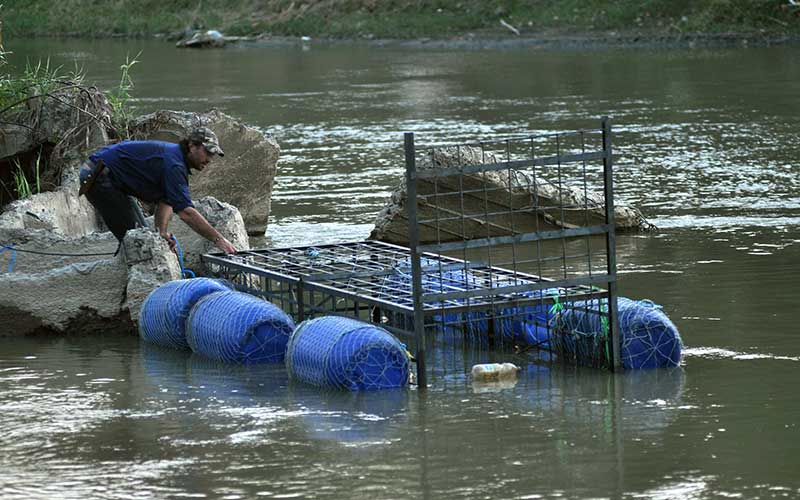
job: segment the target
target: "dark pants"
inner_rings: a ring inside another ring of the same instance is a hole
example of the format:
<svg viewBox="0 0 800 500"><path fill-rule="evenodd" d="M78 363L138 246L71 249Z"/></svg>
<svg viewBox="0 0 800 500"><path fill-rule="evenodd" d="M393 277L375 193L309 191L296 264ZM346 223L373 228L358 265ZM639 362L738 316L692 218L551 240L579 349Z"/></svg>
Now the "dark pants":
<svg viewBox="0 0 800 500"><path fill-rule="evenodd" d="M135 198L126 194L111 183L109 169L105 168L97 178L92 187L86 194L88 200L100 214L103 220L110 230L121 243L127 230L139 227L147 227L141 208ZM92 165L85 162L79 173L81 184L92 170Z"/></svg>

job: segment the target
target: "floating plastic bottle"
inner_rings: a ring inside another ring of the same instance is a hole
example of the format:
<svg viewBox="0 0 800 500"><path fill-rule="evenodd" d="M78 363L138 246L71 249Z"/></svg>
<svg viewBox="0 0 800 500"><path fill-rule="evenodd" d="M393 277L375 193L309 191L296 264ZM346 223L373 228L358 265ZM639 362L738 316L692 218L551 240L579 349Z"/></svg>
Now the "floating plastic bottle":
<svg viewBox="0 0 800 500"><path fill-rule="evenodd" d="M512 363L493 363L489 364L480 364L473 366L471 373L474 382L497 382L515 380L520 369L519 367Z"/></svg>

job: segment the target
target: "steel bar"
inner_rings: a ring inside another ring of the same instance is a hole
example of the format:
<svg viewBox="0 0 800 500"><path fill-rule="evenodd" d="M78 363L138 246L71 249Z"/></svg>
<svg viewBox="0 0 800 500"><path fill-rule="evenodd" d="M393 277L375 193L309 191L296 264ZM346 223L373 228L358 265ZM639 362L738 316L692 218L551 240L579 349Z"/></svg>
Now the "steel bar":
<svg viewBox="0 0 800 500"><path fill-rule="evenodd" d="M417 169L414 134L404 135L407 196L406 208L410 247L370 241L250 250L234 255L215 253L201 257L214 273L230 278L238 288L277 302L301 319L323 314L338 314L373 322L394 333L412 338L418 361L417 373L421 388L427 386L426 355L427 336L469 331L470 313L479 312L490 319L482 335L491 334L499 349L508 339L500 320L531 322L525 308L549 308L551 304L608 299L608 312L588 311L609 316L609 339L616 349L612 356L599 355L617 369L619 357L616 293L616 263L613 208L613 168L610 125L605 119L601 130L553 134L544 142L528 136L520 145L513 140L478 142L479 156L460 147L454 150L459 164L467 153L472 165L435 170ZM552 184L550 190L560 193L566 188L583 193L583 202L574 197L542 196L534 190L527 199L512 192L516 186L532 186L538 183ZM566 228L554 229L539 220L543 210L570 221ZM589 213L589 207L598 212L599 204L589 199L589 184L594 192L602 192L605 207L602 219ZM530 215L535 216L535 232L520 222ZM605 257L598 240L594 246L592 237L605 236ZM559 175L556 183L548 182L542 175L548 172ZM442 182L442 173L459 176L457 181ZM595 171L595 161L602 159L602 175ZM483 237L466 240L477 231ZM537 324L550 330L547 320ZM420 243L423 236L435 243ZM601 150L593 149L600 138ZM537 155L538 150L556 155ZM503 170L494 177L486 173ZM489 182L504 184L496 189ZM438 159L430 149L430 160ZM442 242L442 238L463 240Z"/></svg>
<svg viewBox="0 0 800 500"><path fill-rule="evenodd" d="M512 236L501 236L461 241L457 241L435 244L428 244L420 246L420 250L433 253L438 252L446 252L464 249L470 249L517 243L530 242L542 240L549 240L565 238L573 238L583 236L603 234L607 233L608 229L608 225L599 225L595 226L525 233Z"/></svg>
<svg viewBox="0 0 800 500"><path fill-rule="evenodd" d="M613 176L613 158L611 138L611 126L608 117L604 117L602 121L604 160L604 190L606 209L606 223L608 230L606 237L607 265L609 304L608 310L609 322L609 341L612 345L610 364L613 370L617 371L621 369L621 337L618 322L616 280L616 251Z"/></svg>
<svg viewBox="0 0 800 500"><path fill-rule="evenodd" d="M561 156L557 155L543 158L537 158L526 160L516 160L505 162L483 164L469 165L439 169L432 169L420 170L416 172L416 178L421 179L427 179L435 177L445 177L492 171L505 170L509 168L516 169L522 169L533 166L541 166L556 165L559 163L575 163L585 161L601 160L603 157L603 152L586 153L565 155Z"/></svg>

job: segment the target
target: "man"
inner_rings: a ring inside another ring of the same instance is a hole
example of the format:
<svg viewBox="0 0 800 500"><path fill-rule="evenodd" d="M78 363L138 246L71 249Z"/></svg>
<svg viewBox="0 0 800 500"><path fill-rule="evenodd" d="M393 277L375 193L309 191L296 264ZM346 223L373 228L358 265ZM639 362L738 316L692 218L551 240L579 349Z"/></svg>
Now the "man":
<svg viewBox="0 0 800 500"><path fill-rule="evenodd" d="M120 243L128 229L146 226L143 214L134 197L156 205L155 225L160 234L174 251L175 243L167 229L173 211L198 234L211 241L224 253L236 253L234 246L215 229L207 221L194 207L189 191L188 178L192 169L202 171L215 156L224 156L216 135L205 126L192 131L190 135L178 144L156 141L126 141L105 147L92 154L80 170L81 194L85 194Z"/></svg>

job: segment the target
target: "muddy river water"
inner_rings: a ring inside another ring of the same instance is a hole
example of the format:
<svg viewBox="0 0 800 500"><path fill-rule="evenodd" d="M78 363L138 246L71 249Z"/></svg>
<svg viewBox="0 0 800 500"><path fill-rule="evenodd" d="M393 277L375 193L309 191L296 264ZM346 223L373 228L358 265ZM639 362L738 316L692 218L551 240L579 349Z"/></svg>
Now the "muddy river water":
<svg viewBox="0 0 800 500"><path fill-rule="evenodd" d="M416 131L418 143L436 143L597 126L600 115L612 117L615 134L617 200L639 206L659 232L618 237L619 293L660 303L683 335L685 354L682 369L618 375L556 366L527 366L515 387L497 392L475 392L465 370L435 381L430 390L365 394L324 393L289 382L283 367L223 367L193 356L150 349L128 336L0 338L0 496L7 499L50 498L795 498L800 497L800 270L800 52L795 48L546 51L533 49L459 50L316 44L184 52L160 41L7 41L15 66L50 57L50 65L83 66L88 80L105 89L117 84L125 57L142 53L133 69L135 108L143 113L163 108L201 111L216 107L276 137L282 149L266 245L281 246L361 240L369 234L375 214L403 173L402 131Z"/></svg>

